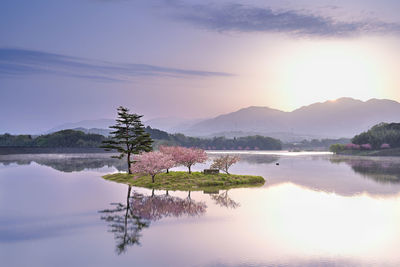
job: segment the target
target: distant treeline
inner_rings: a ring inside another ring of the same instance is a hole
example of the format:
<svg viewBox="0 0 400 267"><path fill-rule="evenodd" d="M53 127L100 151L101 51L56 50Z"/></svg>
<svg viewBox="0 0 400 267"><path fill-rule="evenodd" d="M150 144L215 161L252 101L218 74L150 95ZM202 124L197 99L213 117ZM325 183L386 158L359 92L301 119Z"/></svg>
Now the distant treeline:
<svg viewBox="0 0 400 267"><path fill-rule="evenodd" d="M172 134L146 126L146 130L156 142L155 145L177 145L187 147L197 147L205 149L228 150L278 150L282 149L282 145L281 141L273 138L260 136L253 136L228 139L223 137L207 138L208 139L193 137L189 137L182 134ZM97 134L86 134L82 131L70 130L63 130L53 133L34 137L30 135L12 135L8 134L0 135L0 147L48 147L57 148L61 147L66 148L72 147L85 148L92 148L102 146L102 141L107 140L107 137Z"/></svg>
<svg viewBox="0 0 400 267"><path fill-rule="evenodd" d="M362 152L363 155L380 155L375 153L376 151L381 152L385 152L381 155L385 155L389 156L393 151L393 155L398 155L398 150L400 147L400 123L381 123L374 126L366 132L363 132L353 137L350 142L345 145L343 144L334 144L330 146L330 151L337 153L344 153L359 154ZM372 153L365 153L369 151Z"/></svg>
<svg viewBox="0 0 400 267"><path fill-rule="evenodd" d="M158 140L155 145L177 145L187 147L196 147L209 150L282 150L282 144L280 140L269 137L259 136L260 135L229 139L222 137L207 138L189 137L179 133L175 134L170 134L164 131L152 128L148 126L145 130L150 134L153 139Z"/></svg>
<svg viewBox="0 0 400 267"><path fill-rule="evenodd" d="M351 141L350 140L349 138L342 138L338 139L320 139L304 140L300 142L290 143L283 144L285 149L293 150L297 149L302 150L309 150L307 149L313 150L317 149L324 150L328 149L331 145L336 144L347 144Z"/></svg>
<svg viewBox="0 0 400 267"><path fill-rule="evenodd" d="M400 148L400 123L381 123L374 126L369 130L353 137L352 142L354 144L360 145L365 144L370 144L373 149L379 149L384 144L388 144L390 148Z"/></svg>
<svg viewBox="0 0 400 267"><path fill-rule="evenodd" d="M47 147L56 148L61 147L66 148L70 147L83 148L91 148L98 147L102 141L107 139L103 135L95 134L86 134L80 131L72 130L63 130L54 133L32 137L32 135L12 135L8 134L0 135L0 146L13 147Z"/></svg>

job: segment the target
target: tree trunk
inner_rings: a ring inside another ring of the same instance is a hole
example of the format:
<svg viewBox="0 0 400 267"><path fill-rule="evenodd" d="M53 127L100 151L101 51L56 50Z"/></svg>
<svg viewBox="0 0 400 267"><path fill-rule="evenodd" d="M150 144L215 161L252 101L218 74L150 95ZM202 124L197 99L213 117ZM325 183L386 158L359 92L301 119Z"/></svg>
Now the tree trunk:
<svg viewBox="0 0 400 267"><path fill-rule="evenodd" d="M188 166L189 174L191 174L191 166Z"/></svg>
<svg viewBox="0 0 400 267"><path fill-rule="evenodd" d="M152 183L156 182L155 181L155 175L152 175Z"/></svg>
<svg viewBox="0 0 400 267"><path fill-rule="evenodd" d="M129 174L132 174L131 169L130 170L131 166L130 158L130 154L128 151L127 157L128 171Z"/></svg>
<svg viewBox="0 0 400 267"><path fill-rule="evenodd" d="M166 173L169 173L169 169L166 169Z"/></svg>

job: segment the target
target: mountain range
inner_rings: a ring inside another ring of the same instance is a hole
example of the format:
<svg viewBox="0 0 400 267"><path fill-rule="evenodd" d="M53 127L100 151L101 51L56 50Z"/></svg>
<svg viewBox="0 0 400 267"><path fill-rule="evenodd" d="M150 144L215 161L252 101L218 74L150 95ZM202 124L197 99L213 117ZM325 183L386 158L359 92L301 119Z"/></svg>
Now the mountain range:
<svg viewBox="0 0 400 267"><path fill-rule="evenodd" d="M202 136L206 137L217 136L235 137L252 135L256 134L278 138L284 141L296 141L305 139L322 138L332 138L351 137L372 127L372 126L381 122L400 122L400 103L392 100L380 99L371 99L367 101L362 101L351 98L340 98L336 100L317 103L302 107L290 112L287 112L267 107L261 107L253 106L241 109L237 111L225 114L212 118L200 120L196 120L175 118L162 118L150 120L145 122L146 125L173 133L179 132L191 136ZM107 123L107 125L112 125L114 121L106 120L98 120L97 123L87 123L87 121L76 124L72 128L82 127L85 128L104 128L98 126L102 123Z"/></svg>
<svg viewBox="0 0 400 267"><path fill-rule="evenodd" d="M256 132L263 135L276 136L292 136L320 138L330 138L351 137L363 131L367 130L374 125L381 122L400 122L400 103L392 100L378 99L371 99L367 101L362 101L351 98L341 98L336 100L317 103L302 107L291 112L286 112L266 107L250 107L202 121L186 129L180 131L189 135L211 135L221 132L233 132L237 131L246 132Z"/></svg>

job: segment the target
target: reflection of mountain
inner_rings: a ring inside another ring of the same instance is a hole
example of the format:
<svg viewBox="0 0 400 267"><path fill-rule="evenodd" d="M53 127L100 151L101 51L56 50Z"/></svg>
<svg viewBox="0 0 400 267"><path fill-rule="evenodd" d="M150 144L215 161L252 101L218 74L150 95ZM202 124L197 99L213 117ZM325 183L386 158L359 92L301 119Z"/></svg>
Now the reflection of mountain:
<svg viewBox="0 0 400 267"><path fill-rule="evenodd" d="M0 163L6 165L10 164L15 163L19 165L28 165L34 162L40 165L48 166L56 170L64 172L82 171L85 169L96 169L104 167L114 167L121 171L126 171L126 165L125 161L120 160L109 157L112 155L106 153L102 154L41 154L11 155L0 155Z"/></svg>
<svg viewBox="0 0 400 267"><path fill-rule="evenodd" d="M187 198L183 199L178 197L171 196L167 194L163 195L155 195L154 192L149 196L135 192L131 193L131 187L129 186L126 204L118 203L111 203L116 208L98 211L104 215L101 219L109 222L109 231L113 233L117 244L117 253L120 254L126 251L127 246L140 245L139 240L141 236L140 232L144 229L149 227L152 221L160 220L167 217L198 216L203 215L206 211L207 205L203 202L196 202L190 198L190 191Z"/></svg>
<svg viewBox="0 0 400 267"><path fill-rule="evenodd" d="M363 194L367 194L370 196L375 196L384 197L398 195L400 191L400 183L383 183L376 180L363 174L356 172L350 165L346 163L350 158L357 159L357 157L351 156L346 157L339 155L317 155L313 156L281 156L279 160L280 165L263 165L263 164L251 166L253 172L266 178L266 183L265 187L286 183L292 183L316 191L320 191L337 194L343 196L353 196ZM392 161L392 164L396 164L400 166L400 158L377 158L374 160ZM385 171L377 170L375 175L385 174ZM372 158L364 157L359 157L360 161L369 160Z"/></svg>
<svg viewBox="0 0 400 267"><path fill-rule="evenodd" d="M339 163L343 162L347 164L357 173L361 174L365 177L372 179L380 183L400 183L400 165L398 161L394 161L389 158L370 159L362 158L332 158L331 161L335 163Z"/></svg>

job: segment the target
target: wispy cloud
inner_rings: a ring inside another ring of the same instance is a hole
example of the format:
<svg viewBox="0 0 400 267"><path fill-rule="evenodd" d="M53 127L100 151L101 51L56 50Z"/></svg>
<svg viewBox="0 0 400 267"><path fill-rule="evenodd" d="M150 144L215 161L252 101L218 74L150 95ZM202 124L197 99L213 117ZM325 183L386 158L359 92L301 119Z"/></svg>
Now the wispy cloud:
<svg viewBox="0 0 400 267"><path fill-rule="evenodd" d="M112 82L119 81L127 81L133 77L144 76L169 77L199 77L222 76L232 76L232 74L221 72L215 72L196 70L192 70L164 67L142 64L131 64L117 63L86 59L82 58L31 50L11 48L0 48L0 77L11 76L22 76L40 74L48 74L66 76L91 80L98 81L108 81Z"/></svg>
<svg viewBox="0 0 400 267"><path fill-rule="evenodd" d="M191 4L185 4L181 2L172 0L165 0L163 5L171 10L170 15L173 19L186 22L215 31L254 32L273 32L285 33L297 36L336 37L341 37L373 33L400 33L400 25L395 23L389 23L373 20L340 21L336 19L315 14L311 12L292 10L276 10L266 7L258 7L232 3L220 5Z"/></svg>

